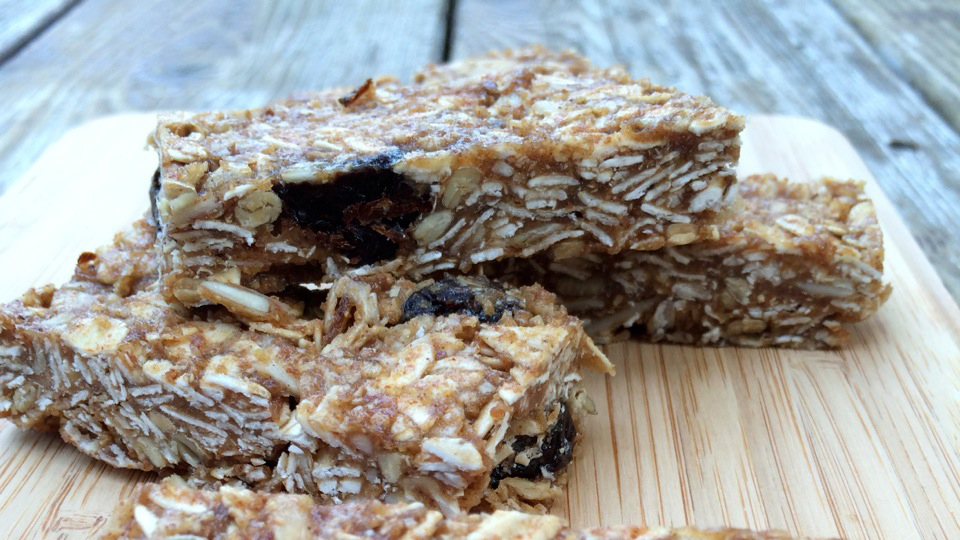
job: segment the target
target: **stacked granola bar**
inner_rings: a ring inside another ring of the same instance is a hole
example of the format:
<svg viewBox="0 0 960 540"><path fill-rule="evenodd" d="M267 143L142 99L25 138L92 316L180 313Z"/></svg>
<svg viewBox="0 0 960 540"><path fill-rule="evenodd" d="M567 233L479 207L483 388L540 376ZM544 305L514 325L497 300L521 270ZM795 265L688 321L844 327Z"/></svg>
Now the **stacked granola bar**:
<svg viewBox="0 0 960 540"><path fill-rule="evenodd" d="M152 137L161 161L151 185L152 214L118 235L113 245L80 256L74 278L63 287L34 289L0 309L0 414L25 428L54 429L81 451L119 467L182 473L187 485L146 486L124 510L114 537L239 534L243 538L295 528L315 536L381 529L447 538L514 527L549 530L543 538L769 538L747 532L648 531L637 527L575 532L556 519L501 512L465 517L463 511L513 509L543 512L558 495L592 404L582 390L582 368L612 374L612 366L586 333L605 341L625 336L627 328L649 339L701 345L835 347L847 338L843 324L869 317L890 294L882 278L882 239L871 204L858 183L827 180L800 186L766 175L734 181L743 119L704 99L631 78L618 69L599 70L578 56L531 48L423 70L409 86L384 77L357 87L298 96L247 112L164 115ZM234 487L307 494L311 498L252 493Z"/></svg>
<svg viewBox="0 0 960 540"><path fill-rule="evenodd" d="M329 503L355 498L419 500L450 514L485 503L492 507L541 508L555 498L581 432L581 416L593 407L581 388L581 365L612 374L610 364L584 333L581 324L540 287L507 288L473 277L421 285L382 274L365 278L342 277L319 299L311 290L289 291L283 298L241 298L224 289L223 296L255 314L247 318L218 307L196 312L166 301L157 289L155 228L141 221L99 253L82 255L74 279L61 288L32 291L0 312L0 410L21 427L53 427L81 451L116 466L146 470L186 470L192 484L205 485L239 482L259 489L304 492Z"/></svg>
<svg viewBox="0 0 960 540"><path fill-rule="evenodd" d="M842 346L850 336L845 324L859 322L871 316L888 297L892 288L884 282L882 236L871 201L864 195L862 183L824 179L802 185L764 174L741 179L735 213L718 226L718 237L686 245L651 251L632 251L614 255L596 254L560 260L545 257L517 258L488 264L480 271L514 283L539 283L557 293L562 302L583 321L589 334L602 343L616 339L628 327L634 335L650 340L702 345L773 346L815 349Z"/></svg>
<svg viewBox="0 0 960 540"><path fill-rule="evenodd" d="M791 536L779 531L756 532L740 529L697 530L688 528L667 529L626 526L581 530L572 529L560 518L547 515L533 515L501 510L488 514L465 514L445 516L418 503L386 504L374 501L353 502L335 506L320 506L308 497L293 495L271 495L227 487L214 491L194 491L175 480L158 485L144 485L121 504L108 527L104 540L121 540L175 538L290 539L333 538L426 539L448 540L467 538L473 539L558 540L789 540Z"/></svg>
<svg viewBox="0 0 960 540"><path fill-rule="evenodd" d="M743 119L708 101L631 78L619 69L599 70L578 56L536 48L426 69L408 86L391 79L373 79L351 93L341 89L277 102L261 109L240 112L163 116L153 137L162 162L153 193L164 263L164 282L168 295L189 306L216 302L202 287L208 281L227 282L268 294L303 276L335 273L337 269L389 261L392 269L417 278L447 269L462 274L481 262L541 254L563 258L685 244L716 235L716 220L731 196Z"/></svg>

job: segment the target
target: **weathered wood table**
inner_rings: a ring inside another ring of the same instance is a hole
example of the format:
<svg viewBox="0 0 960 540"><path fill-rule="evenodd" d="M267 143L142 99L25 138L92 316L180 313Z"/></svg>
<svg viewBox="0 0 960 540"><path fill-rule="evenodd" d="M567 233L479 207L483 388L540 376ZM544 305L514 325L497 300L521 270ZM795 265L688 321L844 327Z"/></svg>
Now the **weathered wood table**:
<svg viewBox="0 0 960 540"><path fill-rule="evenodd" d="M960 2L925 0L811 0L721 2L598 0L478 0L330 1L214 0L121 2L117 0L0 0L0 194L17 191L18 181L44 150L69 130L97 117L123 112L180 109L194 110L250 107L287 94L333 85L352 86L373 75L393 74L405 79L420 65L532 42L577 50L601 65L624 64L634 74L710 97L746 115L774 113L809 117L839 129L855 146L955 298L960 298L960 13ZM892 356L888 363L859 362L859 350L874 351L874 341L858 339L850 351L806 357L803 363L770 363L770 369L803 375L784 387L801 398L801 404L780 395L782 388L714 388L709 377L734 377L735 370L762 370L778 352L697 352L693 365L662 358L645 366L647 378L677 379L676 370L703 387L663 387L663 394L681 408L693 408L706 393L730 390L730 404L742 389L763 398L751 417L757 430L766 425L768 411L792 407L805 414L836 397L819 395L819 382L850 383L850 405L838 424L822 429L841 441L849 431L876 429L889 441L900 432L883 426L910 416L918 426L950 424L960 415L954 399L928 403L928 394L916 391L906 412L893 410L862 389L877 390L877 381L895 380L914 391L914 369L929 379L939 396L949 395L959 369L950 360L958 327L953 303L936 304L947 296L930 273L919 272L880 321L864 327L863 334L897 351L909 329L883 325L908 312L911 301L947 306L936 321L940 343L910 352L924 361L911 364ZM955 531L957 507L948 501L959 501L956 471L895 471L937 479L889 496L907 516L917 501L926 500L943 522L903 525L913 531ZM850 534L878 529L875 522L896 521L900 514L878 515L866 511L844 516L836 529ZM82 144L92 164L109 163L108 149L128 145L109 136ZM955 464L960 440L952 436L915 450ZM631 392L630 368L612 383L595 380L597 395ZM879 467L865 446L840 460L854 468ZM892 237L895 277L904 260L923 259L911 250L899 255L905 240ZM900 459L914 451L913 439L882 451ZM77 521L43 529L84 531L101 523ZM25 435L19 441L41 446L57 445L56 439ZM822 427L813 425L777 435L801 439ZM684 483L684 507L704 499ZM622 490L598 485L597 500L606 501ZM849 377L830 367L841 358L854 366ZM649 405L658 403L660 387L642 389ZM880 498L866 483L853 499ZM42 214L45 199L32 186L32 199ZM780 471L766 483L786 482L792 471ZM111 193L104 192L104 206L83 211L108 212ZM0 221L0 239L17 232ZM609 461L605 456L583 458L587 465ZM601 440L613 448L638 442ZM0 423L2 437L12 437L10 424ZM633 418L634 411L616 410L618 419ZM123 179L123 171L109 170L105 177ZM622 402L608 401L600 409L616 409ZM9 501L0 500L0 516L10 509ZM73 195L54 194L59 205ZM720 477L699 482L727 485ZM18 465L0 462L0 473ZM840 478L828 466L824 478ZM731 522L752 521L734 513ZM69 175L69 162L55 169ZM804 522L787 515L782 523ZM714 365L713 356L730 356ZM76 245L76 253L94 246ZM129 182L143 182L139 172Z"/></svg>

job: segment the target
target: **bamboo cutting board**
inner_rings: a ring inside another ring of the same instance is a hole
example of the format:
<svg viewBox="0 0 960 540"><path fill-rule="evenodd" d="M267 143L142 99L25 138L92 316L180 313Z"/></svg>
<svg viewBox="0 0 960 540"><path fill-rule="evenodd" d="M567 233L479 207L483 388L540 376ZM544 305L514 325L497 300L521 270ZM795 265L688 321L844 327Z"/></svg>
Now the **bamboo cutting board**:
<svg viewBox="0 0 960 540"><path fill-rule="evenodd" d="M891 299L874 318L856 327L851 345L838 352L698 348L624 343L607 348L619 371L615 378L588 377L588 387L599 413L587 421L585 445L573 466L567 498L558 509L579 526L626 523L777 528L808 535L859 538L960 538L960 313L885 196L873 184L869 185L886 235L887 275L895 287ZM156 162L143 143L154 120L147 114L105 118L72 131L47 151L22 180L0 199L0 257L6 278L0 284L0 300L13 298L31 285L67 280L78 253L109 241L113 233L147 209L147 184ZM0 420L0 538L85 538L96 536L116 502L151 474L116 470L85 457L55 436L23 432ZM745 131L741 173L774 172L800 181L821 175L870 179L870 173L840 133L807 119L755 116Z"/></svg>

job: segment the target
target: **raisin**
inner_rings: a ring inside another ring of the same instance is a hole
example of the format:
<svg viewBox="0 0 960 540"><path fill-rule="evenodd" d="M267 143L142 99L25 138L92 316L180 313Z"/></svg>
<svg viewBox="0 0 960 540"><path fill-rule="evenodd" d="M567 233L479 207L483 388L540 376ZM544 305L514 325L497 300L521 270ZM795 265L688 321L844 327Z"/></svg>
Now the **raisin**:
<svg viewBox="0 0 960 540"><path fill-rule="evenodd" d="M506 293L501 286L485 279L479 278L461 277L438 281L413 293L403 304L404 321L426 314L436 316L440 316L457 313L475 316L483 323L497 323L507 311L512 312L522 308L520 300Z"/></svg>
<svg viewBox="0 0 960 540"><path fill-rule="evenodd" d="M576 426L566 405L562 404L557 420L548 430L539 445L540 455L530 460L525 466L514 462L500 464L492 472L489 487L495 490L503 478L520 478L530 480L540 479L543 475L543 471L553 474L564 469L572 460L573 456L574 442L577 436ZM516 437L511 446L515 453L524 451L537 444L537 437L520 435Z"/></svg>
<svg viewBox="0 0 960 540"><path fill-rule="evenodd" d="M356 264L367 264L395 257L401 245L409 241L407 229L421 214L431 208L430 196L390 168L400 159L400 154L395 152L376 156L356 163L352 170L341 174L332 181L324 184L299 183L295 184L278 183L273 189L283 202L283 212L302 227L311 229L332 247L347 256Z"/></svg>
<svg viewBox="0 0 960 540"><path fill-rule="evenodd" d="M159 224L157 204L157 196L159 195L160 187L160 169L158 168L153 175L149 191L149 195L151 207L151 215L155 224Z"/></svg>

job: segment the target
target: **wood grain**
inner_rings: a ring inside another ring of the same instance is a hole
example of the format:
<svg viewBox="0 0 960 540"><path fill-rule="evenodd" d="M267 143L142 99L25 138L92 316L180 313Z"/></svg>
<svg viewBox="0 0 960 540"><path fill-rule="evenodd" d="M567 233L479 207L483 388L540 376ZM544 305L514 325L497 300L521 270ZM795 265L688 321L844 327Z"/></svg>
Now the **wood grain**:
<svg viewBox="0 0 960 540"><path fill-rule="evenodd" d="M108 117L85 124L82 128L72 130L48 149L37 163L0 198L0 254L8 261L21 261L4 272L6 280L0 301L7 301L34 284L66 282L72 274L77 257L83 251L108 243L120 228L140 217L149 209L148 181L157 165L155 152L147 149L146 137L155 125L155 116L150 114L129 114ZM122 163L116 163L117 156L122 156ZM93 180L93 184L85 185L84 180ZM57 240L53 242L41 241L45 238Z"/></svg>
<svg viewBox="0 0 960 540"><path fill-rule="evenodd" d="M714 2L664 1L654 5L626 0L458 0L453 58L462 58L497 48L532 43L574 49L602 65L623 64L634 74L693 93L707 94L720 103L745 114L772 113L807 116L835 126L851 140L908 223L955 299L960 299L960 243L952 231L960 230L960 187L955 176L960 167L960 135L906 82L879 58L868 41L826 0ZM956 104L960 93L949 96Z"/></svg>
<svg viewBox="0 0 960 540"><path fill-rule="evenodd" d="M892 68L918 89L931 106L947 119L955 130L960 130L960 40L960 3L941 0L873 0L866 10L863 2L856 0L831 0L876 49Z"/></svg>
<svg viewBox="0 0 960 540"><path fill-rule="evenodd" d="M427 62L438 60L443 41L443 0L411 0L400 3L363 0L336 2L249 0L195 0L172 3L161 0L142 0L120 3L109 0L85 0L0 68L0 127L0 193L68 128L102 115L125 111L171 109L194 110L252 107L293 92L339 85L354 85L373 75L392 74L405 77Z"/></svg>
<svg viewBox="0 0 960 540"><path fill-rule="evenodd" d="M20 0L0 0L0 65L20 49L20 48L33 39L45 28L68 11L73 6L77 4L80 0L34 0L26 3Z"/></svg>
<svg viewBox="0 0 960 540"><path fill-rule="evenodd" d="M960 378L960 313L882 190L871 180L870 186L885 233L887 275L895 287L892 297L874 318L854 328L853 344L838 352L696 348L627 342L607 348L619 371L615 378L590 377L587 382L599 414L587 420L585 445L574 463L567 498L556 509L578 525L637 523L676 525L773 527L815 536L844 536L850 538L960 538ZM28 285L67 278L76 254L100 243L147 207L145 192L153 161L140 142L154 121L147 115L130 115L103 119L79 128L45 153L22 181L0 199L0 257L7 278L0 285L0 298L11 298ZM113 470L84 457L52 435L24 433L0 421L0 538L87 538L96 532L118 499L147 474ZM755 116L745 131L741 173L772 171L801 181L824 174L871 179L866 167L840 132L806 119ZM124 157L124 167L112 167L94 159L81 159L97 143ZM97 211L107 190L113 212Z"/></svg>

